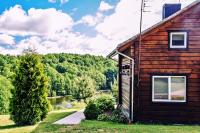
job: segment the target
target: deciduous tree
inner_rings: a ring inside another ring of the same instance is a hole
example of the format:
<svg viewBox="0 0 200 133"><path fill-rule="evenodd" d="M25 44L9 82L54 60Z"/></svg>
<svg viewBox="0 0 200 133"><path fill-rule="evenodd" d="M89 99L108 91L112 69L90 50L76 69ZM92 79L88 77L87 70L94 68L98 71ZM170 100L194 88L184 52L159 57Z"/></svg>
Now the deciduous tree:
<svg viewBox="0 0 200 133"><path fill-rule="evenodd" d="M79 77L75 79L74 86L72 92L73 90L72 96L73 94L73 97L79 101L82 99L85 101L86 101L86 99L93 96L95 92L95 85L94 81L91 78L84 76L80 77Z"/></svg>

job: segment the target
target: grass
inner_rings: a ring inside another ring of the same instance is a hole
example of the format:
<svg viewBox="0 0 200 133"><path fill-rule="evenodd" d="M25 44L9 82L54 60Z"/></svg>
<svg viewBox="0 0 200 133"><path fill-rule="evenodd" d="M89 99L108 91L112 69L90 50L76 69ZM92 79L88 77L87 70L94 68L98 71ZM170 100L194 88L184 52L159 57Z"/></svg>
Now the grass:
<svg viewBox="0 0 200 133"><path fill-rule="evenodd" d="M14 124L14 122L9 119L9 115L0 115L0 133L28 133L32 131L37 125L33 126L27 126L19 127Z"/></svg>
<svg viewBox="0 0 200 133"><path fill-rule="evenodd" d="M200 133L200 126L188 126L186 125L182 126L164 125L155 125L137 124L119 124L110 122L106 122L94 121L84 120L80 125L73 128L72 131L75 132L93 132L91 133L99 132L106 133L104 132L122 133L160 133Z"/></svg>
<svg viewBox="0 0 200 133"><path fill-rule="evenodd" d="M66 127L64 126L57 125L51 124L58 120L71 114L77 110L75 109L70 109L66 110L63 110L53 111L49 113L46 119L45 119L41 122L40 123L33 126L23 126L19 127L14 124L14 122L9 119L9 115L0 115L0 133L28 133L32 132L35 133L52 132L61 132L59 131Z"/></svg>
<svg viewBox="0 0 200 133"><path fill-rule="evenodd" d="M84 108L85 104L81 103L76 103L74 107L71 109L61 110L57 110L51 111L48 115L46 119L45 119L41 122L33 126L22 126L20 127L15 125L15 124L12 120L8 119L11 117L8 115L0 115L0 133L31 133L29 132L38 133L50 132L49 133L61 132L68 129L65 128L69 128L67 126L57 125L51 124L54 123L56 121L69 115L76 111L81 109Z"/></svg>
<svg viewBox="0 0 200 133"><path fill-rule="evenodd" d="M171 133L200 133L200 126L190 125L186 125L180 126L176 125L155 125L135 124L121 124L109 122L105 122L88 120L83 121L80 125L71 126L63 125L57 125L51 124L58 120L74 112L82 107L81 103L78 108L78 106L72 109L63 110L59 110L50 112L45 120L34 126L28 126L18 127L12 122L14 121L9 120L9 115L0 115L0 133L31 133L29 132L36 133L62 133L66 132L73 133L108 133L106 132L112 133L110 132L117 133L166 133L170 132Z"/></svg>
<svg viewBox="0 0 200 133"><path fill-rule="evenodd" d="M62 133L66 132L73 133L105 133L109 132L118 133L133 133L131 132L138 133L188 133L199 133L200 131L200 126L192 126L186 125L182 126L164 125L155 125L135 124L130 124L132 125L125 124L121 124L109 122L105 122L88 120L83 121L80 125L73 126L61 125L57 125L51 124L54 122L74 112L75 110L71 109L73 110L63 111L65 110L59 111L54 111L50 113L46 119L42 122L35 126L20 127L10 126L8 125L13 125L13 122L9 120L8 119L9 116L0 116L0 132L5 133L9 132L10 133L23 133L27 132L38 133ZM5 127L5 125L7 129L1 127Z"/></svg>
<svg viewBox="0 0 200 133"><path fill-rule="evenodd" d="M73 113L74 111L75 113L75 110L71 110L65 111L61 110L63 111L55 111L50 113L46 119L42 122L34 129L33 133L42 133L46 132L51 133L60 133L67 130L68 127L63 125L59 125L51 124L58 120L67 116Z"/></svg>

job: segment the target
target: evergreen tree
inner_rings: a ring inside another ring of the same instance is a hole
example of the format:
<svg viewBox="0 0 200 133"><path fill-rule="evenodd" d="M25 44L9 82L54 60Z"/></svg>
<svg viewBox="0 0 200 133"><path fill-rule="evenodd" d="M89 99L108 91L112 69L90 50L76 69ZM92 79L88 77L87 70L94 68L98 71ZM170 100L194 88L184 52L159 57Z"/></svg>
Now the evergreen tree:
<svg viewBox="0 0 200 133"><path fill-rule="evenodd" d="M28 51L21 57L19 67L16 73L14 84L15 88L13 92L13 97L11 101L11 119L18 125L32 125L37 123L45 118L49 110L50 106L49 102L47 98L48 81L46 76L44 74L44 69L40 59L40 56L35 53L31 51Z"/></svg>

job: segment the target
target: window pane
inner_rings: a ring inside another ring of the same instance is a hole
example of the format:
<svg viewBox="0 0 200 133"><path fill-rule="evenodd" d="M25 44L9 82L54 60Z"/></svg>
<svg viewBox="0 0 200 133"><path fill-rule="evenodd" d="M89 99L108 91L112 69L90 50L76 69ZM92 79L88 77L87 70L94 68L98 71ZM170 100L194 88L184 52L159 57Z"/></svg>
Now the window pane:
<svg viewBox="0 0 200 133"><path fill-rule="evenodd" d="M184 34L173 34L172 37L172 45L175 46L184 46Z"/></svg>
<svg viewBox="0 0 200 133"><path fill-rule="evenodd" d="M185 83L185 77L172 77L171 80L171 100L184 100L185 98L185 91L186 90L185 86L186 88Z"/></svg>
<svg viewBox="0 0 200 133"><path fill-rule="evenodd" d="M184 40L184 34L173 34L173 40Z"/></svg>
<svg viewBox="0 0 200 133"><path fill-rule="evenodd" d="M161 99L168 100L168 78L154 78L154 99Z"/></svg>

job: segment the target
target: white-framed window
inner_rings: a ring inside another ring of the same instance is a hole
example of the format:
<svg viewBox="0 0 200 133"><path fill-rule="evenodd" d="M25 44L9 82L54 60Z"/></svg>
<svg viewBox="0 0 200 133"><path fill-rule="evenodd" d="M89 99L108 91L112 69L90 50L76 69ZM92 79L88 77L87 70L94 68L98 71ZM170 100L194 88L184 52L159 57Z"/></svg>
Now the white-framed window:
<svg viewBox="0 0 200 133"><path fill-rule="evenodd" d="M188 46L187 41L187 32L170 32L170 48L187 48L187 44Z"/></svg>
<svg viewBox="0 0 200 133"><path fill-rule="evenodd" d="M155 102L186 102L186 76L152 76L152 101Z"/></svg>

